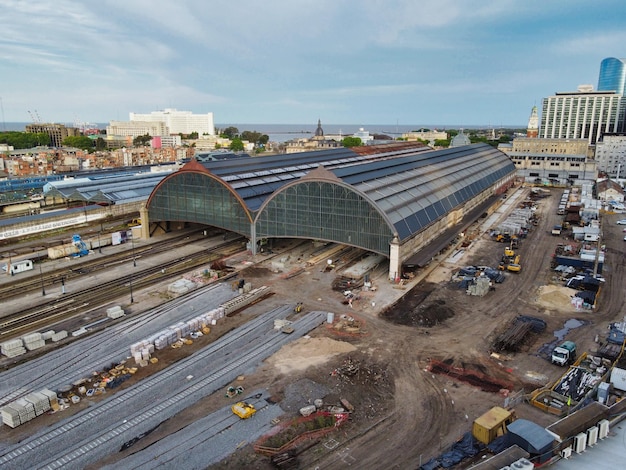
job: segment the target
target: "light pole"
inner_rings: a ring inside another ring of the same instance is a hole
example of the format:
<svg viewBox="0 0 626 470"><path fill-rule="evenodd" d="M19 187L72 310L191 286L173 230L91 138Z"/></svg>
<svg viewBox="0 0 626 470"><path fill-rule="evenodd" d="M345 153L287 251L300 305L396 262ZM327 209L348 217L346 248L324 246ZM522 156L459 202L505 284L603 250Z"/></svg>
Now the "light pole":
<svg viewBox="0 0 626 470"><path fill-rule="evenodd" d="M134 247L134 238L132 233L132 229L131 228L130 234L132 251L133 261L133 266L136 267L136 261Z"/></svg>
<svg viewBox="0 0 626 470"><path fill-rule="evenodd" d="M41 283L42 292L42 296L45 296L46 294L44 286L44 282L42 270L42 262L40 258L39 262L39 266Z"/></svg>
<svg viewBox="0 0 626 470"><path fill-rule="evenodd" d="M129 283L130 291L130 302L131 304L134 303L133 293L132 288L132 279L133 275L132 271L131 271Z"/></svg>
<svg viewBox="0 0 626 470"><path fill-rule="evenodd" d="M100 236L100 232L98 232L98 247L100 255L102 253L101 246Z"/></svg>

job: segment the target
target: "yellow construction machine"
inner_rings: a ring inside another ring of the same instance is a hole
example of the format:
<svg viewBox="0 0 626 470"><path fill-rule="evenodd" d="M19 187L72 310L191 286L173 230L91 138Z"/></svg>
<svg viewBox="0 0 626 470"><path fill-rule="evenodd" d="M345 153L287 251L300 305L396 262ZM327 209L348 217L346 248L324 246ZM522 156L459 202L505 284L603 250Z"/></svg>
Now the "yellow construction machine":
<svg viewBox="0 0 626 470"><path fill-rule="evenodd" d="M521 272L520 257L521 256L517 255L512 263L511 263L507 266L507 270L511 271L512 272Z"/></svg>
<svg viewBox="0 0 626 470"><path fill-rule="evenodd" d="M238 402L232 405L231 409L235 415L242 419L247 419L254 415L256 412L254 405L241 401L243 402Z"/></svg>

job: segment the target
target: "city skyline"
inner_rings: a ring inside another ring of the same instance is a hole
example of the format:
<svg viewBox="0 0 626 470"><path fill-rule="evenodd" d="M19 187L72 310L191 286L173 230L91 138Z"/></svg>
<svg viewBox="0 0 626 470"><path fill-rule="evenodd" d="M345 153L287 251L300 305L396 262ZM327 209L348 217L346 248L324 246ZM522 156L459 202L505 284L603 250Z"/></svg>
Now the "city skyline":
<svg viewBox="0 0 626 470"><path fill-rule="evenodd" d="M102 1L88 6L74 0L61 0L57 2L0 0L4 14L4 38L0 43L2 122L104 122L129 119L129 112L146 113L167 108L214 114L216 123L232 122L301 124L318 120L336 124L381 123L487 126L525 126L532 107L557 91L573 91L581 84L597 85L601 60L626 55L614 45L625 43L620 2L609 0L596 1L591 8L581 1L530 2L498 1L393 1L384 3L366 0L356 3L320 0L308 5L284 1L211 3L189 0L174 4L163 1Z"/></svg>

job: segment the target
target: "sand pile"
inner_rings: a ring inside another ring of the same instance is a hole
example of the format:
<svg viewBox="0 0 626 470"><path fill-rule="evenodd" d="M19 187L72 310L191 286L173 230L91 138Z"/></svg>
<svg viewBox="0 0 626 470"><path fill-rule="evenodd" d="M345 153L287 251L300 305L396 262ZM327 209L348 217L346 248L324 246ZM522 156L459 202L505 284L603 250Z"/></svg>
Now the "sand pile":
<svg viewBox="0 0 626 470"><path fill-rule="evenodd" d="M538 290L538 295L535 301L546 308L565 310L570 310L574 308L571 302L577 291L574 289L563 286L551 285L540 286Z"/></svg>
<svg viewBox="0 0 626 470"><path fill-rule="evenodd" d="M281 348L278 352L268 359L268 362L274 366L278 371L285 374L294 371L301 371L306 369L311 366L321 365L335 355L356 350L356 347L346 342L334 340L329 338L317 337L319 338L302 338Z"/></svg>

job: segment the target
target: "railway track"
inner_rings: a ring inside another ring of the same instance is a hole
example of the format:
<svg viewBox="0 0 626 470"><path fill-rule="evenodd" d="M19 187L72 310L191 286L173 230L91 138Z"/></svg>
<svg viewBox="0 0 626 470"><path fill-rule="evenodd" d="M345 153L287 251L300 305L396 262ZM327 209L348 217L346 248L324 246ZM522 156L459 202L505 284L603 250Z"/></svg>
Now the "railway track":
<svg viewBox="0 0 626 470"><path fill-rule="evenodd" d="M7 282L0 284L0 302L47 287L59 284L63 281L68 281L88 273L93 273L113 267L136 258L153 256L202 239L206 240L208 238L199 234L202 232L186 233L178 237L144 245L136 244L133 248L111 254L103 258L94 259L90 256L76 261L71 268L63 268L50 271L33 272L30 276L24 277L19 275ZM39 255L33 258L43 257Z"/></svg>
<svg viewBox="0 0 626 470"><path fill-rule="evenodd" d="M326 312L311 312L293 324L296 334L287 335L273 331L273 320L288 315L294 306L284 306L248 322L245 326L229 333L208 347L166 369L147 378L132 388L120 391L113 396L6 449L0 455L0 465L28 468L81 468L120 448L123 444L144 433L206 396L216 391L278 350L281 346L306 333L320 324L325 318ZM41 456L47 456L47 460L43 462ZM92 425L98 421L97 428Z"/></svg>
<svg viewBox="0 0 626 470"><path fill-rule="evenodd" d="M98 307L127 294L132 294L132 289L142 289L189 271L199 266L206 265L223 257L231 255L241 251L241 244L240 239L224 242L214 247L210 251L202 250L183 257L135 272L123 275L113 280L104 282L79 291L65 294L61 297L41 305L32 306L13 313L0 320L0 340L5 340L23 333L27 330L37 330Z"/></svg>
<svg viewBox="0 0 626 470"><path fill-rule="evenodd" d="M141 340L179 321L186 321L196 315L200 308L216 308L222 303L236 296L230 287L222 283L214 283L202 287L183 296L175 298L137 316L132 317L85 337L62 348L54 348L45 354L0 372L0 407L26 394L48 387L54 391L79 379L90 376L93 371L105 368L114 363L118 363L128 357L129 345Z"/></svg>

